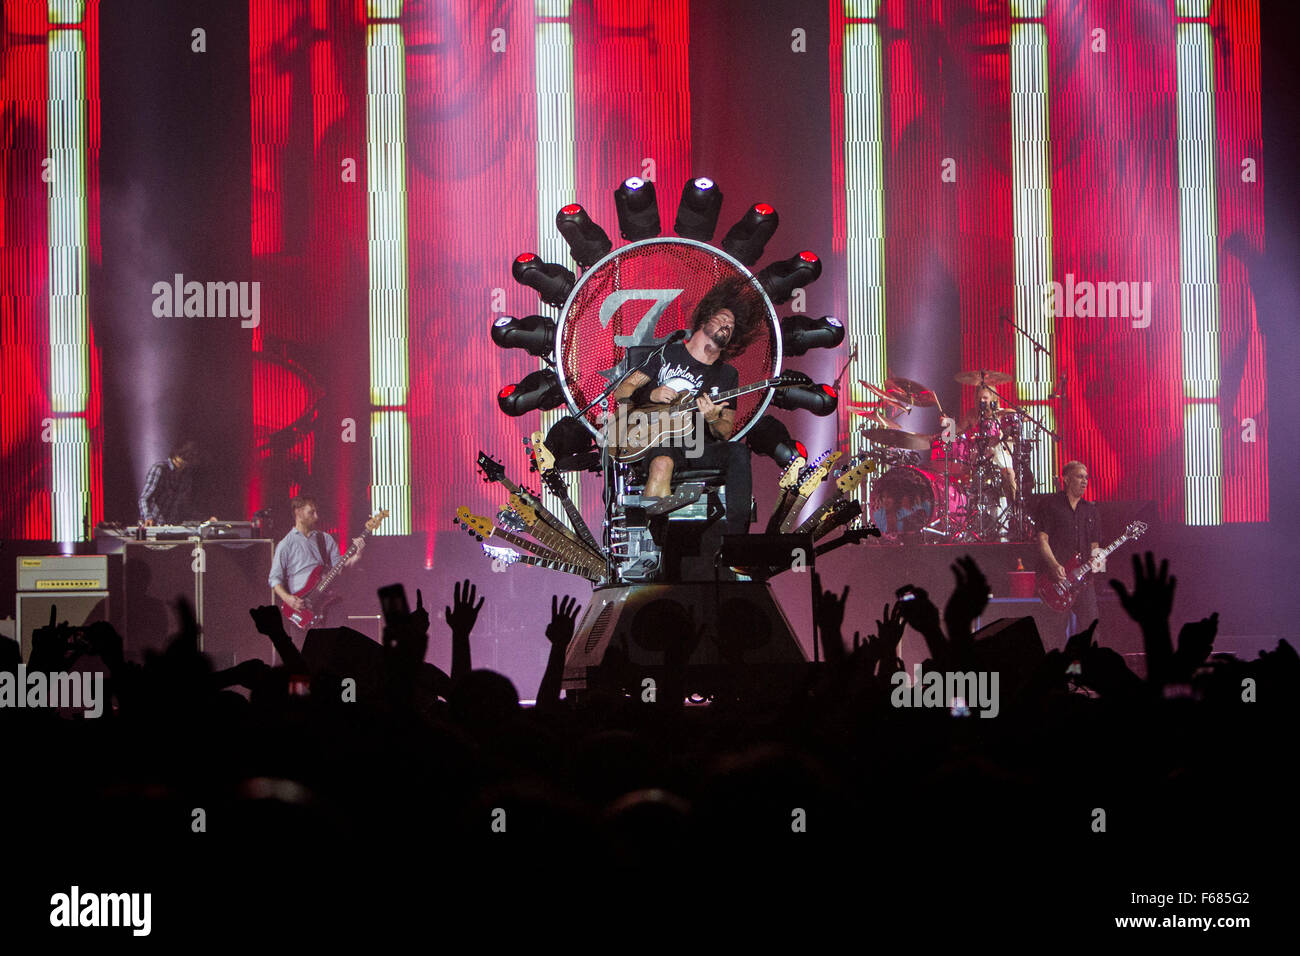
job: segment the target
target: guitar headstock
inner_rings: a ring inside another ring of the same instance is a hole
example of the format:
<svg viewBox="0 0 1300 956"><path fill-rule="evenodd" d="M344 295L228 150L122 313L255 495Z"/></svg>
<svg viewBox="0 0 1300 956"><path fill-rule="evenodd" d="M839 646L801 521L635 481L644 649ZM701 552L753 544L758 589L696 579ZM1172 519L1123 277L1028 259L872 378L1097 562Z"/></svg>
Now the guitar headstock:
<svg viewBox="0 0 1300 956"><path fill-rule="evenodd" d="M1144 522L1135 520L1129 523L1125 530L1125 536L1130 539L1135 539L1141 536L1149 529L1149 525Z"/></svg>
<svg viewBox="0 0 1300 956"><path fill-rule="evenodd" d="M525 441L531 460L535 469L544 475L555 468L555 456L546 445L544 439L545 435L543 431L539 430L532 433Z"/></svg>
<svg viewBox="0 0 1300 956"><path fill-rule="evenodd" d="M509 566L517 562L521 556L516 552L509 548L492 546L485 543L482 546L484 553L490 557L494 562L501 561L505 566Z"/></svg>
<svg viewBox="0 0 1300 956"><path fill-rule="evenodd" d="M781 490L787 490L794 487L798 482L798 476L807 464L805 457L795 455L787 465L781 476L779 486Z"/></svg>
<svg viewBox="0 0 1300 956"><path fill-rule="evenodd" d="M798 489L798 494L803 497L810 495L823 481L834 463L843 454L837 451L833 452L829 451L818 457Z"/></svg>
<svg viewBox="0 0 1300 956"><path fill-rule="evenodd" d="M511 494L509 498L509 506L525 523L527 527L533 527L538 520L535 509L526 503L517 494Z"/></svg>
<svg viewBox="0 0 1300 956"><path fill-rule="evenodd" d="M467 507L461 506L456 510L455 522L465 527L467 531L474 535L481 541L491 536L494 529L492 522L486 517L472 514Z"/></svg>
<svg viewBox="0 0 1300 956"><path fill-rule="evenodd" d="M506 530L518 533L526 532L528 526L516 511L512 510L509 506L505 506L498 510L496 518L497 525Z"/></svg>
<svg viewBox="0 0 1300 956"><path fill-rule="evenodd" d="M505 476L505 469L501 463L480 450L477 460L477 466L487 482L500 482Z"/></svg>
<svg viewBox="0 0 1300 956"><path fill-rule="evenodd" d="M370 532L374 532L390 514L389 510L385 509L374 514L366 521L365 526L366 531Z"/></svg>
<svg viewBox="0 0 1300 956"><path fill-rule="evenodd" d="M865 457L855 464L848 467L842 472L836 480L836 484L839 491L846 496L852 493L868 473L876 470L876 463L874 459Z"/></svg>

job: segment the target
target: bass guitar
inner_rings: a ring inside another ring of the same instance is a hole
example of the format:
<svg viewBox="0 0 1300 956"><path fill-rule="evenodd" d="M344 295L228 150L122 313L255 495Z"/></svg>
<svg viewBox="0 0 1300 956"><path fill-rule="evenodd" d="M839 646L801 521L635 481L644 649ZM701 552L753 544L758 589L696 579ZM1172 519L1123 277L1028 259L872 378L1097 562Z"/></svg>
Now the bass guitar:
<svg viewBox="0 0 1300 956"><path fill-rule="evenodd" d="M1055 611L1066 612L1071 608L1078 595L1083 589L1089 576L1093 573L1091 556L1076 554L1065 563L1066 574L1063 581L1050 571L1038 571L1036 579L1036 588L1039 598ZM1132 521L1118 538L1101 551L1106 558L1124 544L1139 537L1147 531L1149 526L1142 521Z"/></svg>
<svg viewBox="0 0 1300 956"><path fill-rule="evenodd" d="M302 601L302 607L296 610L287 604L280 604L281 612L287 620L303 630L322 625L331 606L341 600L341 595L330 593L333 587L347 566L346 561L354 557L359 549L355 541L345 554L342 561L330 568L326 568L323 564L313 568L305 585L293 595ZM390 515L388 510L379 511L367 521L361 538L365 539Z"/></svg>

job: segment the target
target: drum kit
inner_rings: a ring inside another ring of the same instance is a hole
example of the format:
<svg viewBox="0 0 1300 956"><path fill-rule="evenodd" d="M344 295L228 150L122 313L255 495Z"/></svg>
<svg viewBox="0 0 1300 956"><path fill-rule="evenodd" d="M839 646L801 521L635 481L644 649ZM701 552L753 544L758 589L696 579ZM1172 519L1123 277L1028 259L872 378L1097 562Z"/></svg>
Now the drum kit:
<svg viewBox="0 0 1300 956"><path fill-rule="evenodd" d="M860 431L872 445L865 454L876 461L875 475L868 494L870 518L887 539L950 542L1029 540L1034 533L1028 502L1034 483L1031 464L1035 445L1040 444L1043 427L1022 408L1000 409L995 401L981 403L978 414L961 432L945 413L935 392L916 381L890 376L881 387L861 382L877 399L868 406L850 409L873 420ZM942 429L934 435L902 430L893 420L916 408L936 408ZM1011 381L1011 376L992 370L960 371L955 380L980 392Z"/></svg>

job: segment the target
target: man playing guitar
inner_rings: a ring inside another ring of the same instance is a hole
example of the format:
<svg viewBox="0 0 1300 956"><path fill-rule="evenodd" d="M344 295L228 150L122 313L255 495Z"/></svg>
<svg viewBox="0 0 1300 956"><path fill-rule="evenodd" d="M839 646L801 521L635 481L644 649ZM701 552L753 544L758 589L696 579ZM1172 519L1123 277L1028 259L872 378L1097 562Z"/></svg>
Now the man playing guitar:
<svg viewBox="0 0 1300 956"><path fill-rule="evenodd" d="M669 345L643 369L630 374L614 393L614 399L640 406L669 403L682 391L694 392L705 430L703 452L691 462L696 467L726 469L726 530L728 534L745 534L748 530L752 491L752 474L748 448L743 442L729 442L735 419L734 399L714 404L708 394L736 389L739 379L737 370L724 360L742 353L759 331L761 302L747 280L737 277L720 281L698 304L692 316L692 334L686 342ZM688 460L682 447L664 447L651 452L645 498L658 499L668 497L673 470Z"/></svg>
<svg viewBox="0 0 1300 956"><path fill-rule="evenodd" d="M1087 467L1079 461L1070 461L1064 466L1062 476L1063 490L1045 497L1041 502L1037 520L1039 546L1042 569L1063 581L1067 575L1064 563L1076 555L1090 555L1094 574L1105 572L1105 556L1100 549L1100 522L1098 510L1093 503L1083 500L1088 481ZM1067 614L1067 635L1078 633L1098 617L1095 587L1090 577Z"/></svg>
<svg viewBox="0 0 1300 956"><path fill-rule="evenodd" d="M364 535L351 540L357 552L345 562L333 537L326 532L316 530L318 517L315 499L311 496L299 495L290 500L296 524L275 547L269 579L269 583L284 604L295 610L303 609L304 601L296 594L303 589L315 568L322 565L329 569L343 562L350 566L357 562L365 545ZM316 624L322 623L318 617Z"/></svg>

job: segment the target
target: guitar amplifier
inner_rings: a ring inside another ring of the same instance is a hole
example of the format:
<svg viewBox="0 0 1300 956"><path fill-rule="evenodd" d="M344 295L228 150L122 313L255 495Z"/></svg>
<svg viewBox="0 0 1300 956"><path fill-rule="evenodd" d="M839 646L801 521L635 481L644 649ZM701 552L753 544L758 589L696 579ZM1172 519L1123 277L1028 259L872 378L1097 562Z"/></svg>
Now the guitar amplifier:
<svg viewBox="0 0 1300 956"><path fill-rule="evenodd" d="M78 555L70 556L43 555L17 557L16 636L19 642L21 659L25 661L30 658L33 634L37 629L48 625L53 608L57 623L65 622L74 627L109 619L108 563L106 555Z"/></svg>

